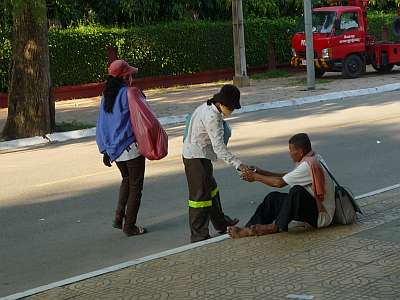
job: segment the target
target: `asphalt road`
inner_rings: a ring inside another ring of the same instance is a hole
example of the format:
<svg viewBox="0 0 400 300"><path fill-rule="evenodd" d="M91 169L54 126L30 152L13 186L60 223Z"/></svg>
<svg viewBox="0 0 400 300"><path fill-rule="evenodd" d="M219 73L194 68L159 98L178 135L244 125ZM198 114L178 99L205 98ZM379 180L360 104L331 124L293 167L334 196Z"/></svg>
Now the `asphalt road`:
<svg viewBox="0 0 400 300"><path fill-rule="evenodd" d="M147 163L146 177L141 209L139 215L139 223L146 226L150 232L142 236L127 237L111 226L120 178L116 167L108 168L103 166L94 139L89 139L0 154L0 296L7 295L182 245L187 244L189 240L186 200L187 188L181 160L182 126L168 128L170 139L170 154L165 160ZM400 115L400 92L393 92L336 101L236 115L232 118L233 134L230 143L231 150L246 163L277 171L287 170L293 165L289 159L287 141L292 134L305 131L310 134L314 148L321 154L342 183L351 188L356 195L399 183ZM260 184L242 182L235 171L219 161L215 166L215 176L220 186L224 210L233 217L239 217L243 225L257 205L271 189Z"/></svg>

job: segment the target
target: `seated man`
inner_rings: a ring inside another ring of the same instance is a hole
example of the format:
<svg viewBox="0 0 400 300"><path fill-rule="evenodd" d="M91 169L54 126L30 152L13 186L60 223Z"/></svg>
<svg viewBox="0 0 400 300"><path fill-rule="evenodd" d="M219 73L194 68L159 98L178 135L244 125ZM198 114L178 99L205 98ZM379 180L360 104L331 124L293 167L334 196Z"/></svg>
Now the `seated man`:
<svg viewBox="0 0 400 300"><path fill-rule="evenodd" d="M228 233L233 238L237 238L256 235L270 234L288 230L288 225L292 220L297 221L305 222L316 228L328 226L332 221L335 210L335 188L333 182L320 162L326 165L321 156L317 155L312 151L311 143L307 134L303 133L299 133L291 137L289 141L289 149L290 155L296 166L293 171L285 174L271 172L257 168L242 173L242 179L251 182L257 181L270 186L280 188L289 185L290 187L289 193L272 192L267 195L262 203L259 205L254 214L244 228L233 226L228 227Z"/></svg>

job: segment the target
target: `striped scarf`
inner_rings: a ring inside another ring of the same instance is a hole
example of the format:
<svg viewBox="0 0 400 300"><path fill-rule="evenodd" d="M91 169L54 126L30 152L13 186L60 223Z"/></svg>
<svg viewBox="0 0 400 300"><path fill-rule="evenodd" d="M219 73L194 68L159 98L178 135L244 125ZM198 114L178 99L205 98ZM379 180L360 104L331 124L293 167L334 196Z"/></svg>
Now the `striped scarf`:
<svg viewBox="0 0 400 300"><path fill-rule="evenodd" d="M314 151L311 151L305 155L299 163L305 161L309 165L311 173L312 181L312 186L314 193L317 205L319 212L324 212L325 210L322 204L324 200L325 194L325 177L324 172L321 165L318 160Z"/></svg>

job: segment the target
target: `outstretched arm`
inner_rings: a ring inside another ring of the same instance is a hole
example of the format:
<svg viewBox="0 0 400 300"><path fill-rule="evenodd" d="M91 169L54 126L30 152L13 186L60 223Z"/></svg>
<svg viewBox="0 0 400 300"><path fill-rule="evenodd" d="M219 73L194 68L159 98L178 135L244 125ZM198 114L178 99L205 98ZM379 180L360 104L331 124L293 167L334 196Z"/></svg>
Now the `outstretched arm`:
<svg viewBox="0 0 400 300"><path fill-rule="evenodd" d="M204 126L209 136L214 151L217 155L217 157L223 160L227 163L235 167L235 169L243 169L247 168L236 156L229 151L227 147L224 143L224 135L223 122L222 118L217 115L213 113L206 116L204 122Z"/></svg>
<svg viewBox="0 0 400 300"><path fill-rule="evenodd" d="M278 173L272 172L265 170L262 169L258 167L256 167L256 173L257 173L264 176L282 177L287 173Z"/></svg>
<svg viewBox="0 0 400 300"><path fill-rule="evenodd" d="M277 174L273 175L265 175L261 174L258 172L256 173L251 171L247 171L242 173L242 179L251 182L257 181L267 185L273 187L281 188L287 185L287 184L280 175ZM270 172L267 173L271 174Z"/></svg>

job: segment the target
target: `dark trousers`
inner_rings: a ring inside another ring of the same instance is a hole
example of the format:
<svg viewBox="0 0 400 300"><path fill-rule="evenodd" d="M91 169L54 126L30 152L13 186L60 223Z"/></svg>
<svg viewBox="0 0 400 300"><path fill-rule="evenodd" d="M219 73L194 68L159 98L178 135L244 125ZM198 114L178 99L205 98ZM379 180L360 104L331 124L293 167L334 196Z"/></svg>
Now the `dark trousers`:
<svg viewBox="0 0 400 300"><path fill-rule="evenodd" d="M292 220L306 222L316 228L318 223L318 209L314 198L304 187L296 185L290 189L289 193L272 192L267 195L262 203L259 205L254 214L246 225L246 227L257 224L270 224L274 222L281 231L288 231L288 225Z"/></svg>
<svg viewBox="0 0 400 300"><path fill-rule="evenodd" d="M130 227L136 224L137 216L139 209L141 200L143 185L145 169L145 158L141 156L134 159L126 161L120 162L116 162L117 166L120 171L122 177L122 181L120 186L119 197L117 206L116 211L116 218L125 218L125 222L124 227Z"/></svg>
<svg viewBox="0 0 400 300"><path fill-rule="evenodd" d="M196 242L209 238L209 222L211 221L215 229L220 232L225 232L227 227L230 223L231 219L223 213L218 189L216 181L213 175L213 166L210 160L201 158L189 159L183 159L189 192L189 221L191 232L191 242ZM199 207L203 205L205 207Z"/></svg>

